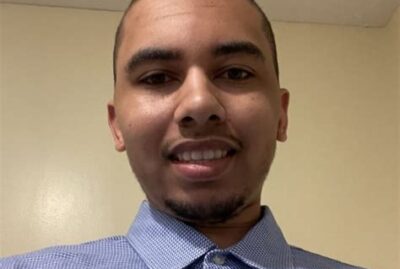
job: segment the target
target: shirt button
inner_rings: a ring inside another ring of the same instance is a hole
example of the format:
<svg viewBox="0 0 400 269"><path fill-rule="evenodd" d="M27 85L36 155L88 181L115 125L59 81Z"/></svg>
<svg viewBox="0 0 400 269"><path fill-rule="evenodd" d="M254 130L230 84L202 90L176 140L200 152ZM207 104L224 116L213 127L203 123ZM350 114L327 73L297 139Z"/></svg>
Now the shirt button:
<svg viewBox="0 0 400 269"><path fill-rule="evenodd" d="M218 265L223 265L225 262L225 257L220 255L215 255L212 260L213 260L214 263Z"/></svg>

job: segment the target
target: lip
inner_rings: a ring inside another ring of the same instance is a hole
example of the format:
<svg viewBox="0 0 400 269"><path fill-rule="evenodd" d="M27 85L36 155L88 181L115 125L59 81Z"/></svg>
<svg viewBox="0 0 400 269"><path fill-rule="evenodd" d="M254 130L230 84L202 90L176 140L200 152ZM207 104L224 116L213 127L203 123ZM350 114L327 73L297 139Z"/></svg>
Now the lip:
<svg viewBox="0 0 400 269"><path fill-rule="evenodd" d="M210 137L205 139L187 140L180 140L174 143L167 149L166 154L167 158L169 161L174 172L181 178L190 182L203 182L216 181L222 178L221 176L232 168L236 156L242 148L240 143L232 139L220 137ZM229 154L223 158L210 160L200 160L180 161L174 157L183 152L204 151L207 150L222 150L230 152Z"/></svg>

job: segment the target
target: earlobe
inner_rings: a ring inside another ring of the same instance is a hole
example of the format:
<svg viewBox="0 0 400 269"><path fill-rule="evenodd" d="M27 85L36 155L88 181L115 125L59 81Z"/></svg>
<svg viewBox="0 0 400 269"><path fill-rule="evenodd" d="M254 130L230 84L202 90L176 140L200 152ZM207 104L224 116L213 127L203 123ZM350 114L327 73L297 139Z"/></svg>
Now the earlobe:
<svg viewBox="0 0 400 269"><path fill-rule="evenodd" d="M277 140L281 142L285 142L287 139L288 117L288 110L290 95L287 89L280 89L280 113L278 127L277 136Z"/></svg>
<svg viewBox="0 0 400 269"><path fill-rule="evenodd" d="M107 104L108 114L108 123L113 137L115 148L117 151L121 152L125 151L125 145L124 140L117 121L117 117L116 115L114 103L111 101Z"/></svg>

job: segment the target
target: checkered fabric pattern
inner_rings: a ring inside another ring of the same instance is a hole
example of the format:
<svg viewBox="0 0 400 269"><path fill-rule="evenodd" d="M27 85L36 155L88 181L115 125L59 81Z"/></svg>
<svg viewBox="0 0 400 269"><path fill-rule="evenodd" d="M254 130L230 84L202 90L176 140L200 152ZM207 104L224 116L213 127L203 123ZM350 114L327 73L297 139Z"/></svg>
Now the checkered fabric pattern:
<svg viewBox="0 0 400 269"><path fill-rule="evenodd" d="M237 244L227 249L219 249L206 237L189 226L151 207L147 202L143 202L135 221L126 236L118 236L73 246L58 246L23 255L0 259L0 269L132 269L198 269L202 268L213 269L245 269L249 268L258 269L354 269L358 268L290 246L286 242L268 207L263 208L263 217L255 227Z"/></svg>

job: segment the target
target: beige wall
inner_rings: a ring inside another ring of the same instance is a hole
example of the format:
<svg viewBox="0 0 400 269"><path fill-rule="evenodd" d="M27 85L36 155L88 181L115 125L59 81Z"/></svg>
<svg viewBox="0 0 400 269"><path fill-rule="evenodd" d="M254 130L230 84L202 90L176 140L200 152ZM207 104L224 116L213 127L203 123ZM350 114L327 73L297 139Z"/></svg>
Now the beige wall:
<svg viewBox="0 0 400 269"><path fill-rule="evenodd" d="M400 8L398 8L397 12L391 22L389 30L392 31L392 35L394 40L394 47L396 58L396 62L395 75L397 78L398 100L398 104L397 108L398 112L398 122L400 122ZM398 216L397 229L397 235L398 241L397 239L398 246L397 248L398 266L400 266L400 123L398 123L398 135L397 146L398 144L397 158L398 162L397 163L398 173L397 171L398 194L397 199L398 203L398 207L397 212Z"/></svg>
<svg viewBox="0 0 400 269"><path fill-rule="evenodd" d="M112 80L111 57L113 33L120 13L23 6L1 4L1 196L0 237L1 255L10 255L56 244L70 244L126 232L143 196L131 173L124 155L115 153L107 128L105 104L112 94ZM370 268L388 269L399 268L399 246L400 140L399 34L400 16L399 10L389 26L383 29L301 24L275 23L282 73L282 85L292 92L290 138L288 142L279 146L277 157L265 188L263 201L271 206L290 243L306 249Z"/></svg>
<svg viewBox="0 0 400 269"><path fill-rule="evenodd" d="M292 97L290 140L280 147L274 169L266 186L265 198L278 214L289 241L310 249L358 263L371 268L400 268L398 258L399 198L399 126L400 119L398 111L400 103L398 78L399 58L399 46L398 39L400 8L390 24L386 29L374 29L300 24L276 24L283 74L283 85L291 89ZM287 198L287 205L281 202Z"/></svg>

